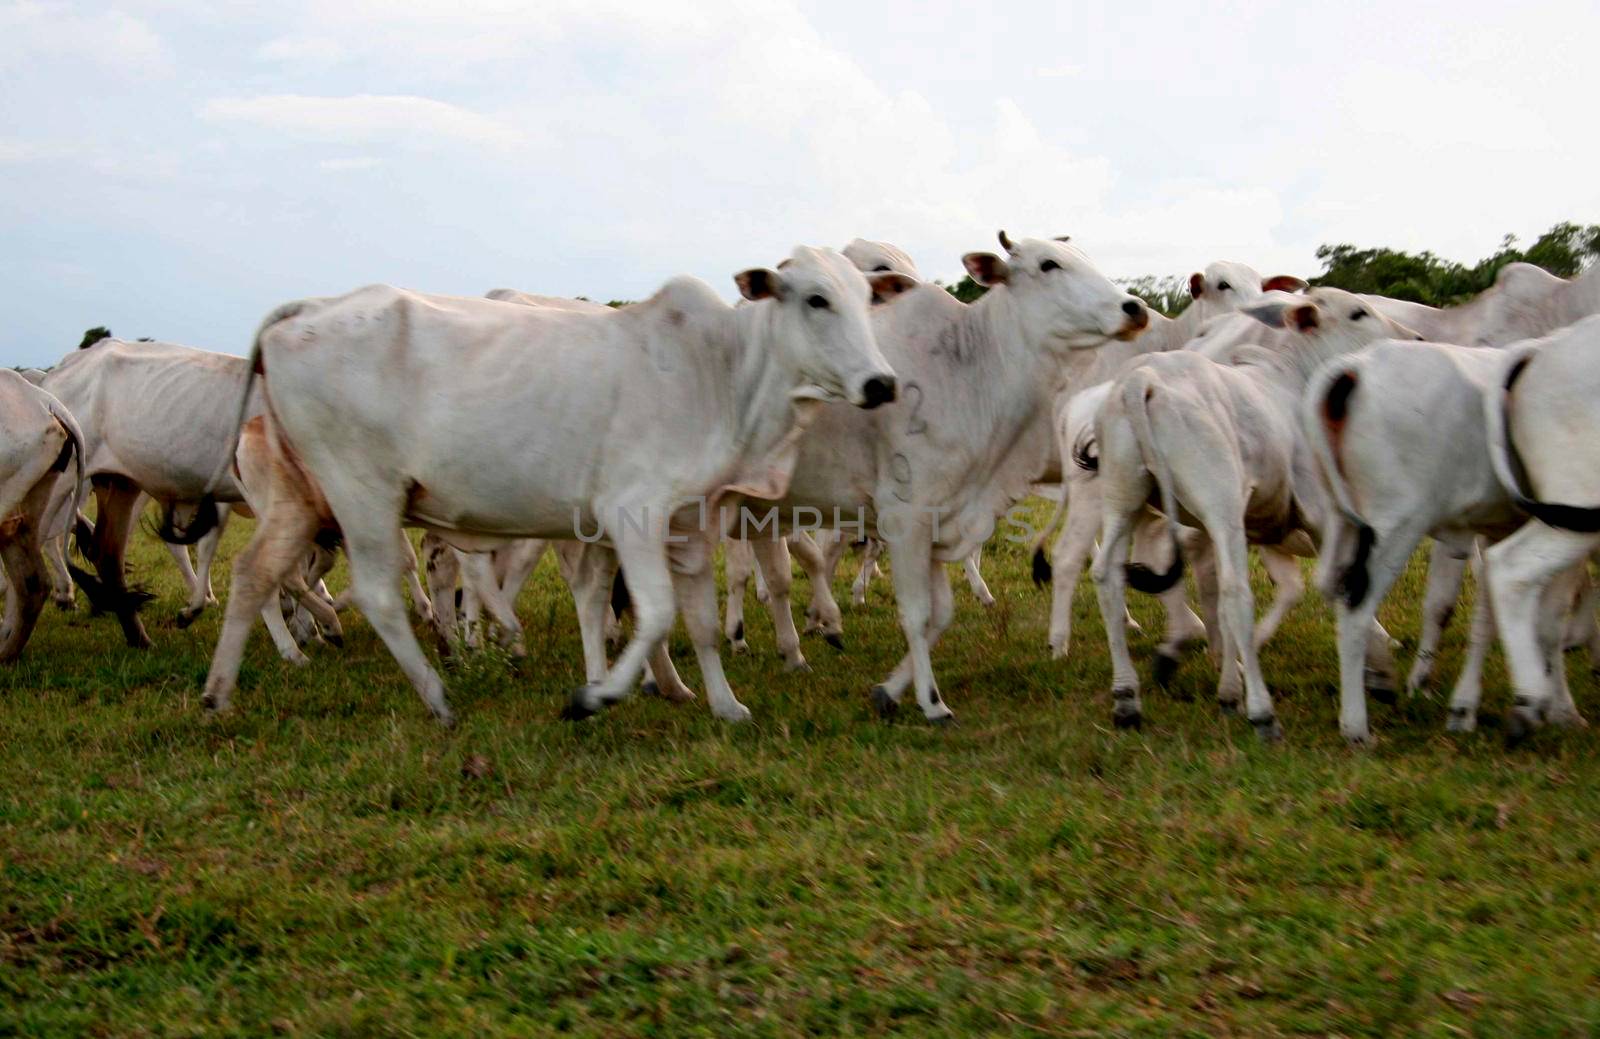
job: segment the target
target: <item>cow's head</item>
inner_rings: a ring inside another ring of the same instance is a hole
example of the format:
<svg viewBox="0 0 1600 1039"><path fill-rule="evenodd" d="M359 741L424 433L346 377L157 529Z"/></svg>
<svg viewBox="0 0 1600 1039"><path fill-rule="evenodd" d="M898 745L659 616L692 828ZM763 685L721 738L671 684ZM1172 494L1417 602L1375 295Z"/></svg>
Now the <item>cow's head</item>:
<svg viewBox="0 0 1600 1039"><path fill-rule="evenodd" d="M837 251L800 246L778 269L756 268L742 272L734 277L745 300L770 302L769 320L775 348L783 351L801 383L793 396L814 399L842 399L866 409L895 400L896 376L879 351L871 329L869 307L874 294L891 295L917 284L898 272L863 274Z"/></svg>
<svg viewBox="0 0 1600 1039"><path fill-rule="evenodd" d="M1241 311L1270 327L1288 333L1283 346L1292 349L1298 344L1314 342L1319 354L1349 352L1381 339L1421 340L1422 335L1376 310L1363 297L1339 289L1322 287L1301 296L1278 291L1263 294L1262 298L1243 307Z"/></svg>
<svg viewBox="0 0 1600 1039"><path fill-rule="evenodd" d="M1191 274L1189 281L1189 291L1202 321L1220 314L1233 312L1268 291L1300 292L1307 288L1307 283L1296 277L1282 274L1265 279L1247 264L1229 261L1217 261L1207 266L1204 271Z"/></svg>
<svg viewBox="0 0 1600 1039"><path fill-rule="evenodd" d="M989 253L970 253L963 257L964 267L978 284L991 288L1003 286L1026 339L1069 349L1092 349L1114 339L1134 339L1150 322L1146 305L1105 278L1081 250L1062 239L1025 239L1013 242L1002 230L999 237L1006 256Z"/></svg>
<svg viewBox="0 0 1600 1039"><path fill-rule="evenodd" d="M921 276L914 263L904 251L889 243L855 238L843 248L842 253L856 268L866 274L883 273L898 273L920 281Z"/></svg>
<svg viewBox="0 0 1600 1039"><path fill-rule="evenodd" d="M1485 292L1475 345L1500 346L1545 334L1562 321L1552 313L1552 302L1557 290L1569 283L1533 264L1517 262L1502 267L1497 275L1495 285Z"/></svg>

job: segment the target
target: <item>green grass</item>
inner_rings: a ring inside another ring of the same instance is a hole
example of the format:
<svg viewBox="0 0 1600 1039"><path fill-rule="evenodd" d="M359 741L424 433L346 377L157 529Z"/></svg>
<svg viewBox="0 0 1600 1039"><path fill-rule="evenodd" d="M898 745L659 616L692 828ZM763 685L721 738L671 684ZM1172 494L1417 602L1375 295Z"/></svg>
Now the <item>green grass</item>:
<svg viewBox="0 0 1600 1039"><path fill-rule="evenodd" d="M521 599L531 662L519 676L491 657L447 675L460 727L440 731L363 621L353 619L344 651L318 647L304 671L281 665L258 628L230 718L206 720L197 700L221 614L177 630L177 577L166 554L139 534L136 569L161 596L146 611L156 649L125 650L113 622L50 610L21 663L0 676L0 1035L1022 1034L1027 1035L1591 1035L1600 1030L1600 767L1594 734L1542 732L1529 748L1507 754L1495 730L1447 738L1442 697L1374 708L1375 751L1351 753L1337 735L1331 624L1322 603L1302 604L1263 659L1288 737L1270 749L1208 699L1215 674L1199 655L1179 679L1194 701L1148 692L1143 734L1111 731L1105 650L1090 588L1079 588L1074 660L1046 659L1047 596L1029 586L1024 549L999 543L984 558L1000 606L986 613L959 587L957 620L934 659L958 728L875 721L865 694L903 652L886 583L864 610L847 610L847 654L807 639L813 674L782 673L764 612L750 599L752 658L727 658L731 680L756 719L737 730L714 721L703 706L636 700L577 727L555 717L581 670L575 619L549 563ZM1414 638L1421 569L1414 565L1383 619L1398 636ZM1506 678L1496 654L1486 677L1486 709L1505 708ZM1571 659L1579 708L1597 712L1586 661ZM1439 674L1453 679L1467 618L1453 624ZM698 676L679 635L674 652L691 685ZM244 522L228 538L227 555L243 546Z"/></svg>

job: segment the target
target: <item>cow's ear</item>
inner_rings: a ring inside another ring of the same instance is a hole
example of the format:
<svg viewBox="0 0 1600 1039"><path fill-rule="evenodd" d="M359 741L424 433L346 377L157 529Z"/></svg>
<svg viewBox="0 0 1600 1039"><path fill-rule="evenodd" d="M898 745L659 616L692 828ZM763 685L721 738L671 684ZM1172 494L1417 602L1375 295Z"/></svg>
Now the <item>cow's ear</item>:
<svg viewBox="0 0 1600 1039"><path fill-rule="evenodd" d="M1204 295L1205 289L1205 279L1203 273L1199 272L1191 273L1189 280L1189 290L1192 298L1198 300Z"/></svg>
<svg viewBox="0 0 1600 1039"><path fill-rule="evenodd" d="M752 268L735 275L735 280L742 295L746 300L755 301L766 299L782 300L785 295L785 284L781 275L775 271L767 268Z"/></svg>
<svg viewBox="0 0 1600 1039"><path fill-rule="evenodd" d="M1263 292L1276 291L1281 291L1297 293L1302 292L1309 287L1307 281L1294 276L1280 274L1263 280L1261 288Z"/></svg>
<svg viewBox="0 0 1600 1039"><path fill-rule="evenodd" d="M1009 265L996 254L984 252L976 252L963 255L963 264L968 274L981 286L990 287L1005 283L1009 277Z"/></svg>
<svg viewBox="0 0 1600 1039"><path fill-rule="evenodd" d="M886 302L903 293L908 292L917 286L918 282L914 279L902 274L891 272L870 274L867 278L872 291L872 304L878 304Z"/></svg>
<svg viewBox="0 0 1600 1039"><path fill-rule="evenodd" d="M1317 307L1310 302L1298 303L1280 299L1247 306L1242 309L1243 313L1274 329L1295 329L1304 332L1320 327L1320 317Z"/></svg>

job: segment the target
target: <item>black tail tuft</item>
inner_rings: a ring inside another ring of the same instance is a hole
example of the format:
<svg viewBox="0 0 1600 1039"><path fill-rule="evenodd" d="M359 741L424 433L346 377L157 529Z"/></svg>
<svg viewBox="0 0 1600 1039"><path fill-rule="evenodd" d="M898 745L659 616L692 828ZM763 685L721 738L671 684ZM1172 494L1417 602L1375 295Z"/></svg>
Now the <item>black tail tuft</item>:
<svg viewBox="0 0 1600 1039"><path fill-rule="evenodd" d="M631 598L626 585L622 571L619 569L614 579L611 594L611 606L614 614L619 618L631 608Z"/></svg>
<svg viewBox="0 0 1600 1039"><path fill-rule="evenodd" d="M1600 508L1576 506L1527 500L1521 503L1521 507L1536 519L1552 527L1580 533L1591 533L1600 532Z"/></svg>
<svg viewBox="0 0 1600 1039"><path fill-rule="evenodd" d="M68 570L75 584L83 590L90 604L92 615L107 613L118 615L125 611L136 612L154 598L154 594L142 589L125 590L119 591L109 588L97 577L68 562Z"/></svg>
<svg viewBox="0 0 1600 1039"><path fill-rule="evenodd" d="M98 563L99 550L95 542L95 528L87 519L80 514L74 521L74 539L78 552L92 564Z"/></svg>
<svg viewBox="0 0 1600 1039"><path fill-rule="evenodd" d="M1042 587L1051 583L1053 578L1053 569L1042 545L1035 549L1032 558L1032 579L1035 586Z"/></svg>
<svg viewBox="0 0 1600 1039"><path fill-rule="evenodd" d="M1368 571L1369 556L1377 540L1374 529L1363 523L1357 528L1357 546L1351 562L1341 575L1338 584L1338 591L1348 608L1354 609L1365 599L1370 587L1370 577Z"/></svg>
<svg viewBox="0 0 1600 1039"><path fill-rule="evenodd" d="M1182 577L1184 570L1184 562L1180 546L1174 538L1172 548L1174 557L1171 565L1166 572L1157 572L1142 563L1130 563L1125 566L1125 574L1128 585L1135 590L1147 594L1157 594L1167 591L1177 584Z"/></svg>
<svg viewBox="0 0 1600 1039"><path fill-rule="evenodd" d="M330 552L337 551L343 545L342 531L337 528L325 528L318 531L314 538L314 542L318 547Z"/></svg>
<svg viewBox="0 0 1600 1039"><path fill-rule="evenodd" d="M170 503L164 508L160 524L152 528L147 527L157 538L169 544L180 545L194 545L217 527L219 520L215 499L207 494L195 507L195 515L187 525L180 527L176 519L176 503Z"/></svg>

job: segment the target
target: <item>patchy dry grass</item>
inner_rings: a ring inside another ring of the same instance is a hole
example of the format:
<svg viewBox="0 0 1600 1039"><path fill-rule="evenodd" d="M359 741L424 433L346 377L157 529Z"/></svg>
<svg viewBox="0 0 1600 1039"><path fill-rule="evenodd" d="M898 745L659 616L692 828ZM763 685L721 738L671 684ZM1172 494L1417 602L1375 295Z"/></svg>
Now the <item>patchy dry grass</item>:
<svg viewBox="0 0 1600 1039"><path fill-rule="evenodd" d="M1044 654L1048 601L1027 583L1023 550L1000 544L985 559L1000 606L985 613L960 589L958 621L935 656L943 691L962 721L950 731L871 718L865 693L903 651L886 585L847 618L848 653L807 641L814 674L781 673L763 611L750 604L752 658L729 658L731 678L756 720L740 730L714 722L703 707L636 700L579 727L555 720L566 690L582 673L568 598L547 563L521 601L533 663L519 676L491 658L450 676L459 729L439 730L367 627L356 619L343 652L321 647L303 672L281 665L257 632L231 718L203 719L197 695L221 618L214 610L188 631L170 625L179 605L171 562L141 536L137 572L162 594L148 610L155 650L125 650L111 621L50 612L20 665L0 675L0 1034L117 1035L937 1034L1132 1035L1210 1034L1589 1035L1600 1029L1600 770L1594 734L1543 733L1527 750L1505 753L1495 732L1445 737L1442 698L1375 708L1376 751L1353 754L1337 738L1331 625L1321 604L1303 604L1263 658L1289 738L1269 749L1207 700L1214 674L1199 656L1179 680L1193 702L1151 693L1143 735L1110 731L1105 654L1089 588L1079 589L1076 659L1059 665ZM1414 569L1384 619L1398 635L1414 636L1421 569ZM1572 659L1580 708L1598 709L1586 662ZM1487 676L1486 708L1504 709L1505 675L1496 659ZM1466 616L1453 627L1440 673L1454 676Z"/></svg>

